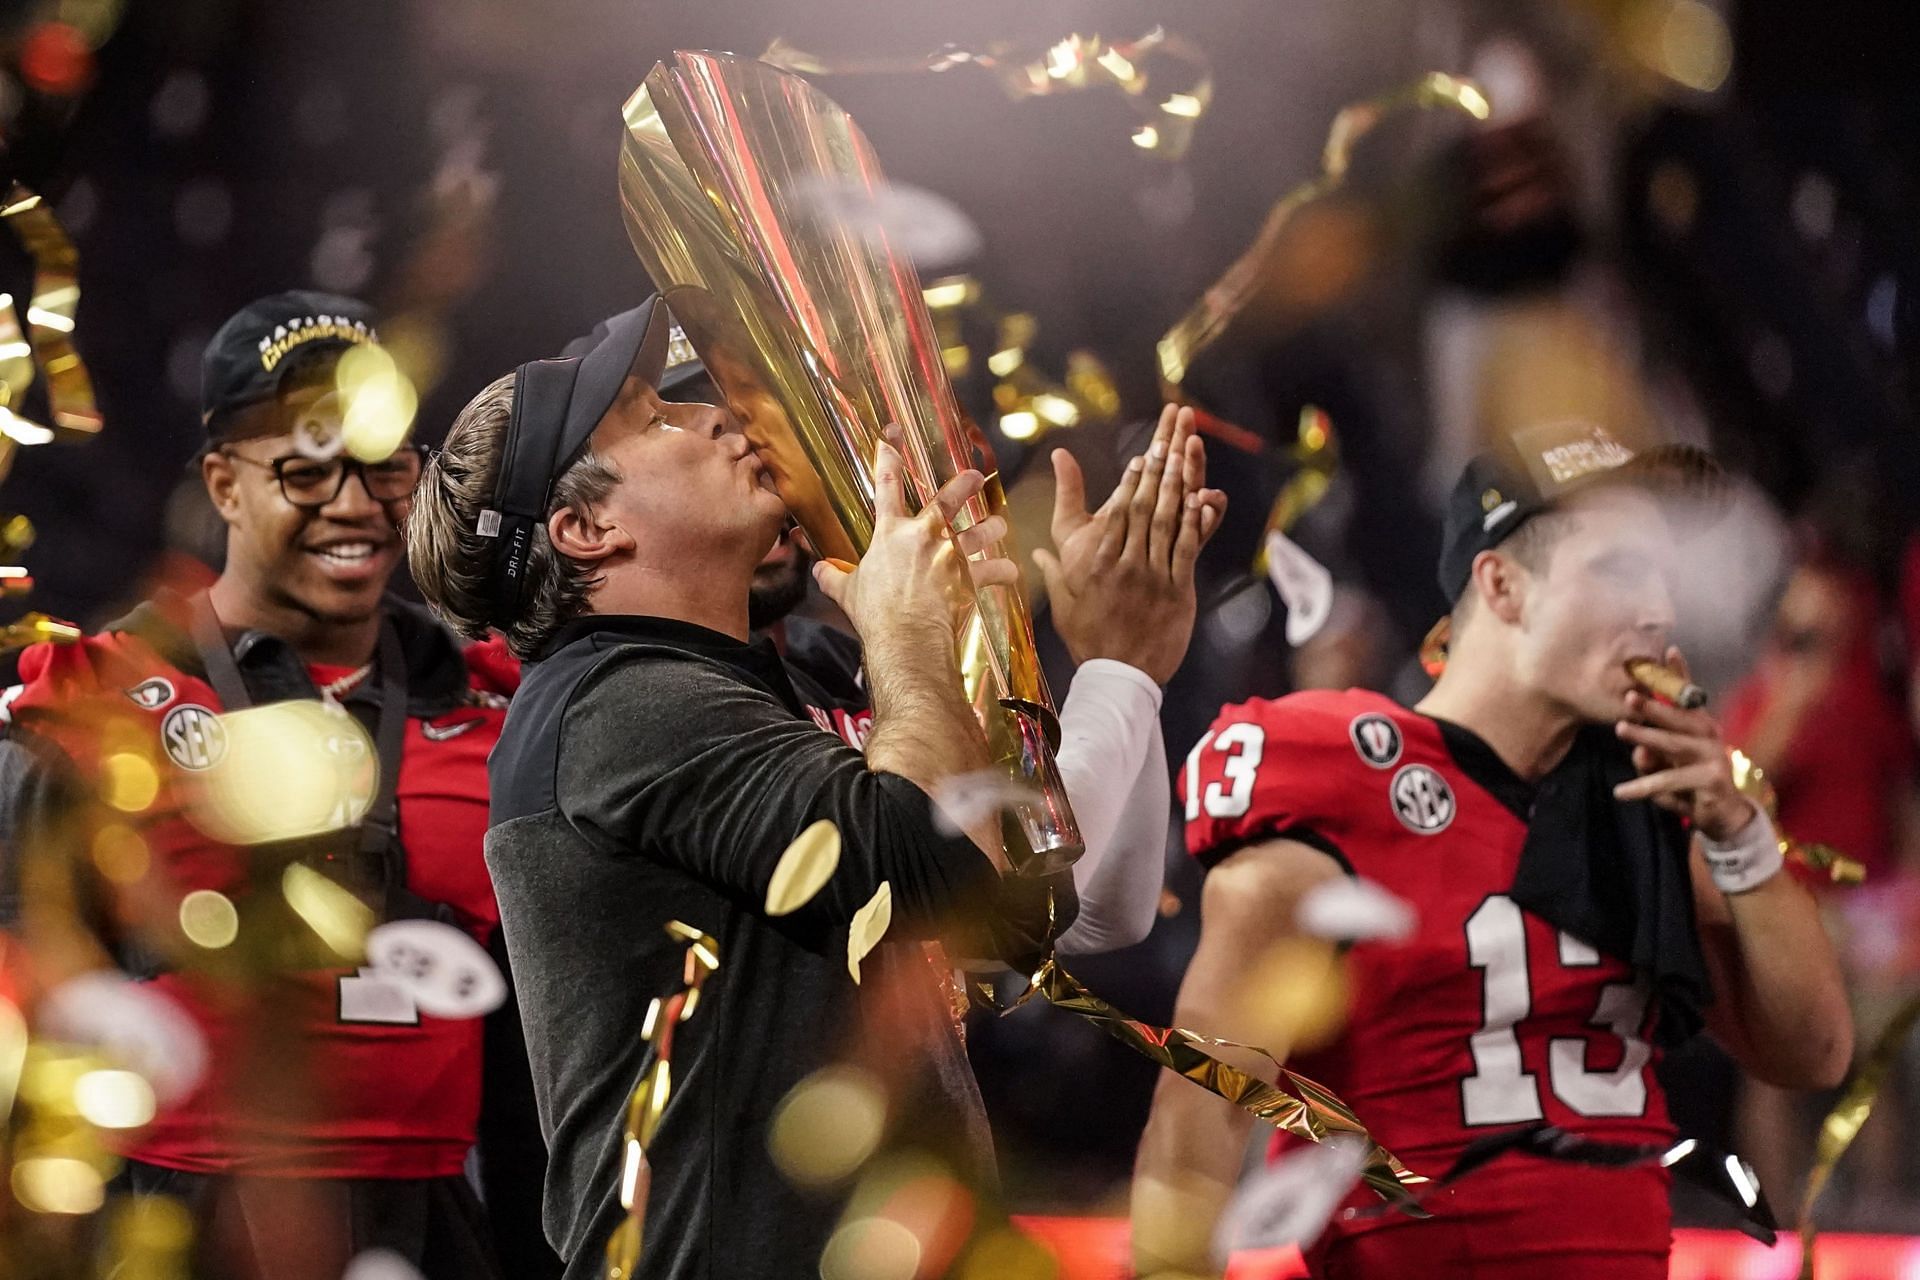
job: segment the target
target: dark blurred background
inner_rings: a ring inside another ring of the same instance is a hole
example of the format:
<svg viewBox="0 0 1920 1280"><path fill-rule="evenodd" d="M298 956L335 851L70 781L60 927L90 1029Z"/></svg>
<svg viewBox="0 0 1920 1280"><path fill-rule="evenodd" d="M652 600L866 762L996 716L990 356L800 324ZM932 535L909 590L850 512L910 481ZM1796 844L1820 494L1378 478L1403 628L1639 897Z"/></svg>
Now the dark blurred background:
<svg viewBox="0 0 1920 1280"><path fill-rule="evenodd" d="M979 70L820 78L867 132L891 177L948 197L978 228L985 248L964 264L996 308L1035 316L1034 363L1057 372L1081 349L1110 368L1124 408L1115 421L1052 434L1105 476L1159 398L1152 344L1249 244L1274 201L1312 172L1338 108L1434 69L1481 76L1496 110L1486 126L1430 112L1395 119L1364 142L1351 184L1292 222L1246 316L1194 371L1188 393L1241 432L1214 440L1215 472L1235 507L1207 559L1206 615L1165 713L1170 759L1182 758L1222 703L1309 685L1363 684L1417 697L1416 642L1443 606L1432 580L1438 496L1474 447L1546 416L1587 416L1628 438L1706 440L1751 480L1758 530L1715 575L1740 584L1699 644L1736 723L1774 769L1795 834L1850 844L1875 881L1832 908L1860 990L1863 1036L1910 980L1913 636L1920 623L1920 454L1911 405L1920 331L1920 88L1912 7L1884 0L1701 2L1682 0L977 0L968 6L901 0L545 0L340 0L324 5L201 0L0 4L9 72L0 94L13 176L50 196L82 255L78 339L108 424L97 441L22 450L0 500L35 521L30 607L97 625L144 592L165 549L206 555L216 542L182 477L201 440L196 411L200 349L223 317L257 294L300 286L357 294L408 317L423 392L417 434L434 442L469 395L516 363L549 353L649 288L621 228L614 181L622 102L654 63L680 47L756 54L777 36L832 61L1008 44L1033 58L1071 31L1131 39L1161 22L1207 56L1215 94L1182 160L1133 145L1137 117L1111 89L1016 101ZM1032 1007L972 1037L1018 1201L1030 1207L1112 1208L1143 1119L1152 1070L1067 1016ZM1298 651L1286 646L1282 604L1248 569L1270 506L1297 469L1293 424L1308 403L1327 411L1341 452L1331 489L1293 531L1340 584L1327 628ZM1736 1083L1726 1063L1704 1049L1672 1063L1682 1126L1757 1152L1772 1186L1797 1179L1817 1111ZM1144 946L1080 966L1087 982L1143 1017L1164 1018L1192 942L1197 878L1175 851L1163 924ZM1904 1077L1857 1165L1852 1226L1920 1227L1900 1115ZM0 249L0 284L25 297L28 265L10 242ZM1043 512L1035 474L1014 484L1016 508ZM1005 441L1009 473L1040 451Z"/></svg>

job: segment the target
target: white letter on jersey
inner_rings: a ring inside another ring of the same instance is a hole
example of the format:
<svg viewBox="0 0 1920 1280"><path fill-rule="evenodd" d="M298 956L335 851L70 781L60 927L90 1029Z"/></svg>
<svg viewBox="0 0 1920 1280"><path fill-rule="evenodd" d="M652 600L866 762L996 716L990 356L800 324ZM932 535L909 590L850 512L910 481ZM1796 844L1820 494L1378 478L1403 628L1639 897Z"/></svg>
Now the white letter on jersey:
<svg viewBox="0 0 1920 1280"><path fill-rule="evenodd" d="M1467 920L1465 928L1470 966L1484 970L1484 1026L1468 1040L1476 1072L1462 1081L1463 1119L1468 1126L1515 1124L1543 1119L1534 1075L1523 1071L1520 1044L1513 1027L1530 1011L1531 996L1527 965L1525 926L1521 910L1510 898L1497 894L1486 899Z"/></svg>

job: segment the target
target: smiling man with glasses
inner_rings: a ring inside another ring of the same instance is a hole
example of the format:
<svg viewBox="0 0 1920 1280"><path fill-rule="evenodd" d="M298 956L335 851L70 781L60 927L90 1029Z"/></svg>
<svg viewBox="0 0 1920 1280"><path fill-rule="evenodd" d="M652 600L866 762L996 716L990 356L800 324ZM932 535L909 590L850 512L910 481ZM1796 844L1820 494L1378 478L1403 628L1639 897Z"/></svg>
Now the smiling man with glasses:
<svg viewBox="0 0 1920 1280"><path fill-rule="evenodd" d="M246 306L215 334L204 357L202 480L226 528L225 567L203 595L162 595L75 645L35 645L0 662L0 848L0 929L11 929L21 862L53 833L131 821L93 801L102 758L135 747L159 768L157 794L134 818L144 871L103 871L86 836L52 852L94 880L83 897L101 904L95 960L136 979L142 998L172 1000L198 1024L210 1052L207 1075L125 1140L121 1190L184 1198L200 1227L194 1274L225 1280L337 1280L355 1253L378 1246L396 1251L430 1280L556 1274L536 1221L543 1159L514 1009L456 1019L423 1012L405 987L319 952L262 868L297 862L357 896L381 918L438 921L505 956L481 845L487 818L486 762L519 673L499 645L463 648L424 611L386 595L423 457L410 441L371 461L348 454L336 373L346 352L378 342L371 310L354 300L296 291ZM196 794L217 780L232 737L226 713L287 700L318 700L364 728L327 738L329 753L372 763L335 831L236 848L208 835ZM241 941L228 950L254 956L247 977L195 962L179 938L182 902L211 892L233 903ZM463 1170L481 1134L485 1210ZM287 942L268 959L245 943L279 928Z"/></svg>

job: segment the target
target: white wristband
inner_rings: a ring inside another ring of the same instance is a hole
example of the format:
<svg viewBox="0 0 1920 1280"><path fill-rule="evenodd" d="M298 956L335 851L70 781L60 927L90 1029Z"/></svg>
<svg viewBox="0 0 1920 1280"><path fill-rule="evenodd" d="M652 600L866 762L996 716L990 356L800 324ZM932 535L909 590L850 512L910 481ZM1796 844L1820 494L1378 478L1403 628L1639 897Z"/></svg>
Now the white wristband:
<svg viewBox="0 0 1920 1280"><path fill-rule="evenodd" d="M1753 817L1730 842L1722 843L1701 836L1702 851L1715 884L1724 894L1737 894L1754 889L1776 875L1784 865L1784 857L1773 825L1765 811L1755 804Z"/></svg>

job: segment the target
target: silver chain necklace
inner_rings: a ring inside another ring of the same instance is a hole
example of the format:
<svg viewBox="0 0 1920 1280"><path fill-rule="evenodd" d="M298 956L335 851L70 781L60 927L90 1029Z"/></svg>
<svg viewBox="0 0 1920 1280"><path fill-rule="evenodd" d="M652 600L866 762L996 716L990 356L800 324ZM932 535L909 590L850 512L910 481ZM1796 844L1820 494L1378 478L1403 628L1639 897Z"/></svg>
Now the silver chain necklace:
<svg viewBox="0 0 1920 1280"><path fill-rule="evenodd" d="M358 668L336 679L319 686L319 691L324 701L337 705L340 698L357 686L370 674L374 664L371 660Z"/></svg>

